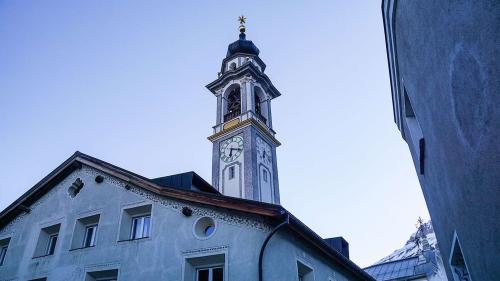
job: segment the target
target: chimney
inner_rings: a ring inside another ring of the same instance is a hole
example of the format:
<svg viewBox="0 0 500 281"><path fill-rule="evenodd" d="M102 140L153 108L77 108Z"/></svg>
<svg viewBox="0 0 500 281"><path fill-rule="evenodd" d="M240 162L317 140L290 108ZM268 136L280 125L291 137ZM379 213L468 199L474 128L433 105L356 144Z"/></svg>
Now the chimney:
<svg viewBox="0 0 500 281"><path fill-rule="evenodd" d="M342 237L336 237L332 238L323 239L330 247L338 252L348 259L349 259L349 243Z"/></svg>

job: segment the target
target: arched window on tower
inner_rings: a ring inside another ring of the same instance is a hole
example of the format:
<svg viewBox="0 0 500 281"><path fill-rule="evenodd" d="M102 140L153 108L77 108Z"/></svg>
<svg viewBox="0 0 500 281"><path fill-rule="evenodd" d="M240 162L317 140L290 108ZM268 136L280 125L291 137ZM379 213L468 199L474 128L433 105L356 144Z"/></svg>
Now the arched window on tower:
<svg viewBox="0 0 500 281"><path fill-rule="evenodd" d="M241 88L237 87L233 89L232 89L230 93L228 94L227 99L227 108L226 112L227 112L224 116L224 122L228 121L240 115L241 113L241 98L240 89Z"/></svg>
<svg viewBox="0 0 500 281"><path fill-rule="evenodd" d="M255 110L256 114L261 115L262 115L261 110L261 100L259 96L257 95L255 95Z"/></svg>
<svg viewBox="0 0 500 281"><path fill-rule="evenodd" d="M260 120L264 123L267 124L268 111L268 101L266 100L264 92L259 87L255 87L254 90L254 104L255 114L259 120Z"/></svg>

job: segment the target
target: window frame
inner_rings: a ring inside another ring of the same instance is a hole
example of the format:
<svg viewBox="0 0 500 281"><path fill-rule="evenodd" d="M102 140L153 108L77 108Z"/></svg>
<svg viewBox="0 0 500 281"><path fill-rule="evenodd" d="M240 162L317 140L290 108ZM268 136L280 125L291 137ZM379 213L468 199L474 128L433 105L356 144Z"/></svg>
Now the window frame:
<svg viewBox="0 0 500 281"><path fill-rule="evenodd" d="M196 272L195 281L199 281L199 272L202 270L208 270L209 272L208 281L214 281L213 278L213 273L214 269L222 269L222 280L220 281L224 281L224 264L216 264L212 265L202 266L195 268Z"/></svg>
<svg viewBox="0 0 500 281"><path fill-rule="evenodd" d="M60 235L57 233L55 234L53 234L49 235L46 249L45 254L45 255L49 256L50 255L54 255L56 249L58 237Z"/></svg>
<svg viewBox="0 0 500 281"><path fill-rule="evenodd" d="M314 281L315 279L315 271L313 266L299 258L296 260L297 272L297 279L295 280L302 281Z"/></svg>
<svg viewBox="0 0 500 281"><path fill-rule="evenodd" d="M468 278L469 281L472 281L472 278L469 269L467 261L463 253L462 247L456 230L455 229L453 236L452 244L448 261L452 275L453 281L457 281L464 280L464 277Z"/></svg>
<svg viewBox="0 0 500 281"><path fill-rule="evenodd" d="M85 226L85 230L84 237L82 243L82 248L85 248L92 247L96 246L97 236L98 227L98 223L94 224L87 225ZM91 241L90 239L90 243L88 246L87 243L88 233L89 229L93 229L92 234Z"/></svg>
<svg viewBox="0 0 500 281"><path fill-rule="evenodd" d="M197 278L197 270L206 268L211 267L223 267L223 280L229 280L228 271L228 246L220 246L215 249L205 250L196 251L184 254L184 261L182 265L182 275L181 280L191 281L195 281Z"/></svg>
<svg viewBox="0 0 500 281"><path fill-rule="evenodd" d="M55 254L57 250L59 237L61 233L63 224L59 221L58 223L46 226L45 227L43 223L40 230L34 251L33 258L45 257L46 256L51 256Z"/></svg>
<svg viewBox="0 0 500 281"><path fill-rule="evenodd" d="M4 266L3 265L5 261L6 255L8 248L8 243L7 245L1 246L0 251L0 266Z"/></svg>
<svg viewBox="0 0 500 281"><path fill-rule="evenodd" d="M229 169L228 172L228 179L231 180L235 178L235 166L233 166L235 165L231 166L227 169Z"/></svg>
<svg viewBox="0 0 500 281"><path fill-rule="evenodd" d="M141 215L133 216L131 220L130 240L134 240L148 238L151 236L151 214L145 214ZM136 236L137 228L136 229L137 224L135 222L137 221L140 220L140 224L141 232L140 237ZM148 222L147 234L145 236L145 222L147 217L149 219Z"/></svg>

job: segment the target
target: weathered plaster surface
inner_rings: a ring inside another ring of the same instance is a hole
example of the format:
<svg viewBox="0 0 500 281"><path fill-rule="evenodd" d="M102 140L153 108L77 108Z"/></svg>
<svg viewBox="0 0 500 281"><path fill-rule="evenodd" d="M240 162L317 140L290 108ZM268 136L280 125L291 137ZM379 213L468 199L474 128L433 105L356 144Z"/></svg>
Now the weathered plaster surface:
<svg viewBox="0 0 500 281"><path fill-rule="evenodd" d="M83 281L87 272L111 269L119 269L119 280L185 280L183 268L188 257L225 252L227 264L226 268L227 280L256 280L258 275L257 264L260 247L272 227L261 217L165 198L133 186L127 190L125 182L103 174L91 168L85 166L69 175L33 205L31 213L22 215L0 230L0 239L6 237L11 238L5 262L0 268L0 280L28 280L46 276L50 280L74 280ZM341 277L350 275L336 270L337 266L324 259L315 249L308 248L303 242L290 235L275 236L266 251L264 276L275 276L271 280L293 280L291 276L296 276L296 260L306 253L318 276L335 274ZM118 241L122 209L145 204L152 204L151 238L131 241ZM76 219L100 213L96 247L70 250ZM62 223L54 256L32 258L41 228L55 223ZM209 216L216 221L217 230L209 239L197 239L193 233L193 225L202 216ZM78 177L84 182L84 188L72 199L68 194L68 189ZM185 206L192 208L194 214L190 217L185 217L180 210ZM104 175L104 183L97 184L94 179L99 174Z"/></svg>

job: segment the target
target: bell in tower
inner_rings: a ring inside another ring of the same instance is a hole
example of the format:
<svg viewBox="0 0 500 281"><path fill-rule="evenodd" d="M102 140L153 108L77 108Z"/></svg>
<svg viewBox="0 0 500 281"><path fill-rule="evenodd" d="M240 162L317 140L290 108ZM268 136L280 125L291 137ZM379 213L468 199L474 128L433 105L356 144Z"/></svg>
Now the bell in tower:
<svg viewBox="0 0 500 281"><path fill-rule="evenodd" d="M212 184L224 195L265 202L279 204L279 188L276 155L276 149L280 144L276 137L272 126L271 101L280 95L279 91L274 87L268 76L264 73L266 66L259 56L259 50L252 41L246 39L245 17L240 16L239 39L229 45L217 79L206 86L217 97L216 120L213 134L208 138L213 144L212 177Z"/></svg>

